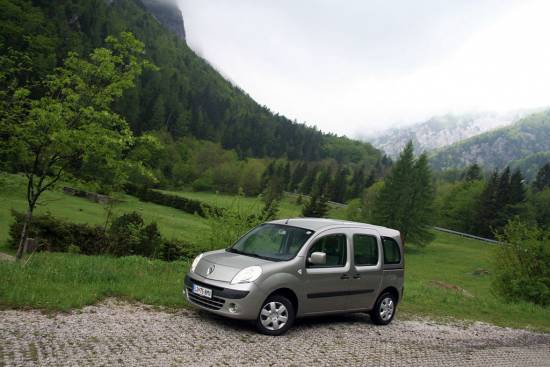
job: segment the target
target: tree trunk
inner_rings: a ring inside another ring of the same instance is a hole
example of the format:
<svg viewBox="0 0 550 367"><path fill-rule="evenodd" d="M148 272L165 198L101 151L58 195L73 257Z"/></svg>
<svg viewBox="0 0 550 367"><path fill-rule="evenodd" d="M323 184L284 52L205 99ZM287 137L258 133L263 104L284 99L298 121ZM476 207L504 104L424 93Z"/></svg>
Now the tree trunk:
<svg viewBox="0 0 550 367"><path fill-rule="evenodd" d="M25 242L27 238L28 229L32 218L32 209L29 209L25 217L23 228L21 232L20 240L18 248L16 255L16 260L20 260L21 259L23 255Z"/></svg>

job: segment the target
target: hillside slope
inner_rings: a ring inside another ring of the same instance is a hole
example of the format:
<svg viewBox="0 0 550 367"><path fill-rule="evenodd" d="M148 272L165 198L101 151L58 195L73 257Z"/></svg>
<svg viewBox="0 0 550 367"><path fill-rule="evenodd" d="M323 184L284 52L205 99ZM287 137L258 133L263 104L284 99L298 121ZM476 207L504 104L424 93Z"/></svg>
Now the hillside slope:
<svg viewBox="0 0 550 367"><path fill-rule="evenodd" d="M392 157L397 157L408 141L412 140L416 149L417 153L432 151L436 149L441 148L496 128L509 125L528 114L528 111L514 111L507 113L496 113L490 112L462 114L449 114L441 116L435 116L426 121L413 125L400 128L393 128L375 136L366 139L376 147L383 150L387 154Z"/></svg>
<svg viewBox="0 0 550 367"><path fill-rule="evenodd" d="M430 158L430 162L433 168L439 169L462 168L473 163L477 163L488 169L502 168L515 161L524 160L531 162L527 158L531 156L543 161L550 151L550 110L532 114L507 127L497 129L465 140L446 148L441 149L433 153Z"/></svg>
<svg viewBox="0 0 550 367"><path fill-rule="evenodd" d="M159 0L86 0L56 1L0 0L0 50L3 54L9 49L31 53L35 67L33 79L42 79L72 50L84 56L94 48L101 46L108 35L116 35L123 31L130 31L146 45L146 54L161 70L144 72L140 78L135 89L127 92L114 108L126 118L134 132L138 134L153 130L166 130L175 138L191 135L196 138L221 143L224 148L233 149L242 157L285 157L292 160L304 160L309 161L327 158L334 158L339 161L363 161L372 166L380 157L380 152L368 144L324 134L315 128L294 122L283 116L273 113L267 108L258 104L242 90L226 80L204 60L195 54L181 38L181 28L177 19L181 14L178 9L159 5ZM177 27L175 33L169 30L172 23ZM178 13L171 16L170 9Z"/></svg>

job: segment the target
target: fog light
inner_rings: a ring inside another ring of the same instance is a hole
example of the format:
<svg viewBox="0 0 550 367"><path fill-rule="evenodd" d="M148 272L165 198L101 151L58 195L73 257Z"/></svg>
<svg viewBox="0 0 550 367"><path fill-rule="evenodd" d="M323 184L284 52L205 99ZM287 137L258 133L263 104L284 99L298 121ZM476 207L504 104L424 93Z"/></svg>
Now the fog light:
<svg viewBox="0 0 550 367"><path fill-rule="evenodd" d="M236 313L238 310L238 306L234 303L230 303L228 308L229 312L234 313Z"/></svg>

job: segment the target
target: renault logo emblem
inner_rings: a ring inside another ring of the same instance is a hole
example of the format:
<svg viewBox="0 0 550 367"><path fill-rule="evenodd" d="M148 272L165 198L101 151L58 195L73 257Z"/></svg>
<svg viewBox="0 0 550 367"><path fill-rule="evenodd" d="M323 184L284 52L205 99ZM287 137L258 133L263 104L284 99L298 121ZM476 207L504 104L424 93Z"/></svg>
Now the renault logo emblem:
<svg viewBox="0 0 550 367"><path fill-rule="evenodd" d="M207 276L208 275L212 274L215 268L215 265L213 265L208 268L206 274L207 272Z"/></svg>

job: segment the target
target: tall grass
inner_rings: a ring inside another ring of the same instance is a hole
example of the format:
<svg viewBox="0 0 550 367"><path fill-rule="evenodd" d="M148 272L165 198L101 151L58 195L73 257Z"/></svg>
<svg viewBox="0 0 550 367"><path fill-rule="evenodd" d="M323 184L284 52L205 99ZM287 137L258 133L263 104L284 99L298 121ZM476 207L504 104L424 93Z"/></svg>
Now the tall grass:
<svg viewBox="0 0 550 367"><path fill-rule="evenodd" d="M67 310L91 304L110 296L133 300L153 305L161 305L179 307L185 304L182 294L184 275L190 265L185 262L166 262L135 256L116 258L104 256L88 256L57 253L38 253L33 256L28 263L0 262L0 307L27 307L51 310Z"/></svg>

